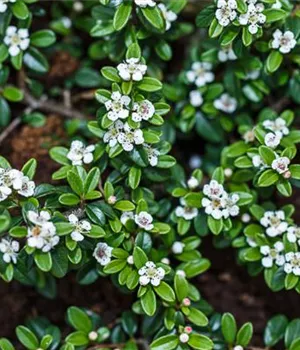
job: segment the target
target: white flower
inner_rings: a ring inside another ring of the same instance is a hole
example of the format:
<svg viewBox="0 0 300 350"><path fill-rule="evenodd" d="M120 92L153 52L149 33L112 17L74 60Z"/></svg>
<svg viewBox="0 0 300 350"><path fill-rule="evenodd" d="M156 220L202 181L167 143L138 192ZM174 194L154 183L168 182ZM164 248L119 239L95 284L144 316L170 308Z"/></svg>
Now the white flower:
<svg viewBox="0 0 300 350"><path fill-rule="evenodd" d="M74 11L78 12L82 12L84 8L84 6L82 2L80 1L75 1L73 5L73 7Z"/></svg>
<svg viewBox="0 0 300 350"><path fill-rule="evenodd" d="M86 220L82 220L80 221L78 217L74 214L70 214L68 217L69 222L74 226L74 229L71 234L71 238L76 242L81 241L84 239L84 235L82 234L86 234L90 232L92 228L91 223Z"/></svg>
<svg viewBox="0 0 300 350"><path fill-rule="evenodd" d="M202 160L200 156L198 155L192 155L189 160L189 166L191 169L195 169L199 168L202 164Z"/></svg>
<svg viewBox="0 0 300 350"><path fill-rule="evenodd" d="M133 108L132 116L132 120L136 122L139 122L143 120L147 120L146 121L153 117L155 110L154 105L148 100L142 100L144 101L136 102L134 103Z"/></svg>
<svg viewBox="0 0 300 350"><path fill-rule="evenodd" d="M284 250L284 246L282 242L278 241L274 245L272 249L270 246L265 245L260 247L260 253L265 256L262 259L262 265L267 268L271 268L272 267L274 263L278 266L282 266L283 265L285 261L284 256L280 253Z"/></svg>
<svg viewBox="0 0 300 350"><path fill-rule="evenodd" d="M117 141L120 143L124 150L128 152L133 150L134 146L135 145L139 145L143 143L144 141L143 133L141 129L131 129L129 125L125 122L123 131L122 131L118 134Z"/></svg>
<svg viewBox="0 0 300 350"><path fill-rule="evenodd" d="M156 267L155 263L151 261L149 261L141 268L140 268L138 272L140 276L139 281L140 285L145 286L149 284L150 283L154 286L158 286L165 275L165 270L161 267Z"/></svg>
<svg viewBox="0 0 300 350"><path fill-rule="evenodd" d="M254 239L250 237L246 237L246 241L250 247L257 247L257 244Z"/></svg>
<svg viewBox="0 0 300 350"><path fill-rule="evenodd" d="M211 215L214 219L218 220L222 218L223 214L223 210L225 209L225 197L223 194L223 197L216 197L212 199L211 199L204 197L202 200L202 205L205 209L205 213L208 215Z"/></svg>
<svg viewBox="0 0 300 350"><path fill-rule="evenodd" d="M222 184L220 184L215 180L211 180L209 184L204 185L203 190L204 195L205 195L210 198L221 197L224 192L224 188Z"/></svg>
<svg viewBox="0 0 300 350"><path fill-rule="evenodd" d="M86 147L81 141L77 140L76 140L71 143L71 145L70 149L67 155L67 158L72 161L72 165L76 165L89 164L93 161L94 157L93 158L93 153L95 149L95 145L90 145Z"/></svg>
<svg viewBox="0 0 300 350"><path fill-rule="evenodd" d="M257 34L258 30L261 26L263 24L266 22L266 16L261 12L265 9L264 8L263 4L259 3L259 4L250 3L248 6L247 13L243 14L240 15L238 19L240 24L243 25L247 25L248 27L248 31L252 34Z"/></svg>
<svg viewBox="0 0 300 350"><path fill-rule="evenodd" d="M8 7L8 5L6 5L10 2L13 3L17 1L15 0L0 0L0 13L2 13L6 12L6 11Z"/></svg>
<svg viewBox="0 0 300 350"><path fill-rule="evenodd" d="M141 81L147 70L147 66L139 62L141 61L137 58L129 58L131 59L126 59L126 62L119 64L117 67L118 72L121 78L126 81L131 81L129 80L137 81Z"/></svg>
<svg viewBox="0 0 300 350"><path fill-rule="evenodd" d="M11 193L12 193L12 191L9 187L0 185L0 202L6 200Z"/></svg>
<svg viewBox="0 0 300 350"><path fill-rule="evenodd" d="M61 22L66 29L70 29L72 26L72 22L70 18L65 16L64 15L61 19Z"/></svg>
<svg viewBox="0 0 300 350"><path fill-rule="evenodd" d="M150 165L153 167L157 166L158 162L158 158L160 155L160 151L158 149L154 148L147 144L143 144L143 146L147 154L148 160Z"/></svg>
<svg viewBox="0 0 300 350"><path fill-rule="evenodd" d="M8 49L10 56L14 57L18 55L21 51L25 51L29 46L30 42L28 29L16 29L18 28L14 26L10 26L6 29L6 33L3 42L10 48Z"/></svg>
<svg viewBox="0 0 300 350"><path fill-rule="evenodd" d="M185 244L179 241L175 241L172 246L172 248L171 248L173 253L176 254L180 254L182 253L185 246Z"/></svg>
<svg viewBox="0 0 300 350"><path fill-rule="evenodd" d="M9 187L15 190L20 190L22 187L22 182L24 174L20 171L15 169L4 169L0 168L0 185L4 186Z"/></svg>
<svg viewBox="0 0 300 350"><path fill-rule="evenodd" d="M258 69L254 70L248 71L244 79L247 80L256 80L260 75L260 69Z"/></svg>
<svg viewBox="0 0 300 350"><path fill-rule="evenodd" d="M118 137L121 131L122 129L123 131L124 126L123 122L122 122L119 120L114 123L114 124L110 126L108 130L104 135L103 139L104 143L108 143L111 148L115 146L118 142Z"/></svg>
<svg viewBox="0 0 300 350"><path fill-rule="evenodd" d="M214 74L215 73L211 72L212 67L212 64L208 62L194 62L192 65L191 70L187 72L186 77L187 75L187 78L190 83L194 83L199 87L205 86L208 83L212 82L214 79Z"/></svg>
<svg viewBox="0 0 300 350"><path fill-rule="evenodd" d="M227 26L236 18L237 14L236 10L237 8L237 4L235 0L218 0L217 4L217 8L218 8L215 13L216 18L221 26Z"/></svg>
<svg viewBox="0 0 300 350"><path fill-rule="evenodd" d="M156 5L156 4L155 0L134 0L136 5L140 7L144 8L148 6L151 7L155 7Z"/></svg>
<svg viewBox="0 0 300 350"><path fill-rule="evenodd" d="M297 242L299 246L300 244L300 227L296 226L289 226L287 230L287 237L288 241L292 243L296 243Z"/></svg>
<svg viewBox="0 0 300 350"><path fill-rule="evenodd" d="M23 176L22 179L22 183L21 187L18 191L19 194L25 197L29 197L33 196L35 188L35 184L33 180L32 182L27 176Z"/></svg>
<svg viewBox="0 0 300 350"><path fill-rule="evenodd" d="M289 170L288 165L289 167L290 162L289 158L285 157L279 157L275 159L274 159L272 163L272 169L273 169L279 173L279 174L283 174L288 172Z"/></svg>
<svg viewBox="0 0 300 350"><path fill-rule="evenodd" d="M42 252L48 252L55 246L59 243L60 238L56 233L56 229L55 225L51 222L47 222L43 224L41 225L43 226L36 226L32 228L28 228L27 241L28 246L42 250Z"/></svg>
<svg viewBox="0 0 300 350"><path fill-rule="evenodd" d="M115 121L118 119L126 119L129 115L129 111L127 108L130 103L131 100L129 96L123 95L122 96L120 92L116 91L111 94L111 100L108 100L105 104L105 106L108 112L107 116L109 120Z"/></svg>
<svg viewBox="0 0 300 350"><path fill-rule="evenodd" d="M280 0L276 0L276 1L271 7L275 9L281 9L282 8L282 4Z"/></svg>
<svg viewBox="0 0 300 350"><path fill-rule="evenodd" d="M187 343L189 340L189 335L186 333L182 333L181 335L180 333L179 339L181 343Z"/></svg>
<svg viewBox="0 0 300 350"><path fill-rule="evenodd" d="M225 93L223 94L222 94L220 98L215 100L214 103L214 107L219 110L223 111L223 112L231 114L232 113L236 110L237 106L237 101L236 99L231 97L229 94Z"/></svg>
<svg viewBox="0 0 300 350"><path fill-rule="evenodd" d="M285 31L284 33L278 29L273 33L273 38L274 38L271 43L272 48L275 49L279 49L280 52L284 54L288 53L295 47L297 43L295 39L294 33L290 31Z"/></svg>
<svg viewBox="0 0 300 350"><path fill-rule="evenodd" d="M225 196L224 201L225 208L222 210L222 214L225 219L231 216L233 217L238 215L239 213L239 208L237 204L236 204L239 200L240 198L238 194L234 193L227 196Z"/></svg>
<svg viewBox="0 0 300 350"><path fill-rule="evenodd" d="M295 252L297 253L292 252L288 252L290 253L285 254L285 258L286 262L284 265L284 271L288 274L292 273L297 276L300 276L300 252Z"/></svg>
<svg viewBox="0 0 300 350"><path fill-rule="evenodd" d="M243 138L246 143L250 143L255 141L255 134L253 129L247 131L243 134Z"/></svg>
<svg viewBox="0 0 300 350"><path fill-rule="evenodd" d="M18 241L2 238L0 242L0 252L3 253L3 261L6 263L11 263L16 264L17 260L18 253L19 249L19 243Z"/></svg>
<svg viewBox="0 0 300 350"><path fill-rule="evenodd" d="M282 134L280 132L276 132L274 133L270 132L265 135L264 141L267 146L272 148L276 148L280 143L281 142Z"/></svg>
<svg viewBox="0 0 300 350"><path fill-rule="evenodd" d="M168 31L171 27L171 22L172 22L176 21L177 17L177 15L176 13L172 11L167 9L167 8L164 4L160 3L158 6L160 9L165 20L166 24L166 30Z"/></svg>
<svg viewBox="0 0 300 350"><path fill-rule="evenodd" d="M226 45L228 46L222 46L220 50L218 52L218 58L220 62L232 61L237 59L237 57L234 52L231 45Z"/></svg>
<svg viewBox="0 0 300 350"><path fill-rule="evenodd" d="M282 234L287 231L288 225L289 224L285 221L285 215L284 211L280 210L278 211L266 211L263 216L260 220L260 224L268 229L266 229L266 234L271 237L275 237Z"/></svg>
<svg viewBox="0 0 300 350"><path fill-rule="evenodd" d="M135 215L134 219L136 224L140 227L148 231L152 230L154 226L152 223L153 221L153 216L148 213L144 211L139 212L141 213Z"/></svg>
<svg viewBox="0 0 300 350"><path fill-rule="evenodd" d="M281 136L290 134L289 133L289 130L284 119L280 117L279 117L274 120L265 120L263 123L263 127L268 130L270 130L276 133L281 134Z"/></svg>
<svg viewBox="0 0 300 350"><path fill-rule="evenodd" d="M262 169L263 168L267 166L264 162L260 155L256 155L252 157L252 163L254 167Z"/></svg>
<svg viewBox="0 0 300 350"><path fill-rule="evenodd" d="M201 92L197 90L194 90L190 92L189 96L190 104L195 107L197 107L201 106L203 102L203 98Z"/></svg>
<svg viewBox="0 0 300 350"><path fill-rule="evenodd" d="M30 222L35 225L41 226L46 223L51 219L49 212L41 210L40 213L33 211L28 211L27 216Z"/></svg>
<svg viewBox="0 0 300 350"><path fill-rule="evenodd" d="M198 209L196 208L186 206L186 204L183 198L180 199L181 206L178 206L175 210L175 215L180 218L181 217L188 221L191 220L193 220L198 214Z"/></svg>
<svg viewBox="0 0 300 350"><path fill-rule="evenodd" d="M107 245L107 243L99 242L96 246L94 250L93 255L100 265L105 266L111 261L112 252L113 248Z"/></svg>
<svg viewBox="0 0 300 350"><path fill-rule="evenodd" d="M128 220L134 220L134 213L132 212L123 212L120 218L121 223L124 225L125 225Z"/></svg>
<svg viewBox="0 0 300 350"><path fill-rule="evenodd" d="M232 349L235 350L244 350L244 349L241 345L237 345Z"/></svg>
<svg viewBox="0 0 300 350"><path fill-rule="evenodd" d="M251 217L248 213L244 213L241 217L241 221L244 223L249 223L251 221Z"/></svg>
<svg viewBox="0 0 300 350"><path fill-rule="evenodd" d="M39 249L40 249L44 252L48 252L55 246L59 243L60 237L56 233L56 228L54 224L48 220L52 219L50 215L47 211L42 211L39 213L32 211L27 212L27 216L30 222L36 226L32 227L28 227L27 239L27 243L29 247L33 247Z"/></svg>
<svg viewBox="0 0 300 350"><path fill-rule="evenodd" d="M189 188L190 189L194 189L198 187L199 186L199 182L193 175L187 182L187 184Z"/></svg>

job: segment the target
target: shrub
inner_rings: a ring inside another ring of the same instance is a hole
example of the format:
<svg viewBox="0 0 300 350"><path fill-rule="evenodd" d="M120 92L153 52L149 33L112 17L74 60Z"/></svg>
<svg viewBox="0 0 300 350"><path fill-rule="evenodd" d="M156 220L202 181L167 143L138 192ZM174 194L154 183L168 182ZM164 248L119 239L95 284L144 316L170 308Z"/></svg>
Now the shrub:
<svg viewBox="0 0 300 350"><path fill-rule="evenodd" d="M299 56L300 14L298 6L287 0L220 0L212 2L197 15L195 28L191 20L183 21L181 15L189 5L186 0L105 0L84 2L74 1L47 3L24 0L0 2L0 34L3 40L0 46L0 124L3 128L0 138L1 143L22 123L35 127L44 126L49 112L57 113L69 119L64 125L68 138L49 150L50 157L60 166L53 172L51 183L39 183L36 158L29 159L21 169L15 169L6 158L0 157L0 275L6 283L14 280L37 289L45 297L56 298L56 280L74 274L79 285L92 285L98 279L111 279L115 288L134 296L134 302L113 324L108 325L93 311L73 306L67 310L67 323L73 330L67 335L46 319L39 317L15 329L17 338L25 349L94 349L107 348L167 350L178 349L223 349L242 350L251 344L253 329L251 322L239 326L231 313L219 314L202 298L196 277L208 270L212 263L198 250L204 236L211 235L217 248L232 247L237 250L237 262L246 265L251 277L263 271L266 284L274 292L284 289L300 292L300 229L292 218L296 208L286 200L299 185L300 173L297 152L300 135L297 123L300 85L299 74ZM285 315L277 315L268 322L264 336L265 347L283 346L290 350L300 349L299 318L289 322ZM183 139L194 140L196 134L198 149L191 152L202 156L190 159L181 148ZM52 62L62 50L70 58L64 72ZM14 350L14 343L1 337L1 350ZM184 57L177 57L178 44L183 42L187 49ZM65 81L51 81L51 73L56 79L61 73ZM27 107L20 113L19 103ZM73 68L70 57L75 57Z"/></svg>

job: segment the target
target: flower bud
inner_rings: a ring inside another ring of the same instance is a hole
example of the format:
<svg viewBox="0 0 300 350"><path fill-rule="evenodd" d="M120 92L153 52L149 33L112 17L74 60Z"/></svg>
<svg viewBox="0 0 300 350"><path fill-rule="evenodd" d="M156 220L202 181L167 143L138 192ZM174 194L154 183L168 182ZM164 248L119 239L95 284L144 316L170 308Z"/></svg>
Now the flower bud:
<svg viewBox="0 0 300 350"><path fill-rule="evenodd" d="M108 200L108 204L113 205L115 204L117 200L116 196L112 195L108 198L107 202Z"/></svg>
<svg viewBox="0 0 300 350"><path fill-rule="evenodd" d="M231 168L226 168L224 171L224 175L229 178L230 177L232 176L233 172Z"/></svg>
<svg viewBox="0 0 300 350"><path fill-rule="evenodd" d="M291 177L291 173L289 170L287 171L283 174L283 176L285 179L289 179Z"/></svg>
<svg viewBox="0 0 300 350"><path fill-rule="evenodd" d="M251 218L251 217L248 213L244 213L241 218L241 220L243 223L247 223L250 222Z"/></svg>
<svg viewBox="0 0 300 350"><path fill-rule="evenodd" d="M89 340L93 341L97 340L98 336L98 333L95 331L91 331L88 335Z"/></svg>
<svg viewBox="0 0 300 350"><path fill-rule="evenodd" d="M175 241L172 246L172 252L175 254L181 254L183 251L185 245L184 244L184 243L177 241Z"/></svg>
<svg viewBox="0 0 300 350"><path fill-rule="evenodd" d="M192 176L187 182L187 184L189 188L190 189L194 189L198 187L199 186L199 182L196 178Z"/></svg>
<svg viewBox="0 0 300 350"><path fill-rule="evenodd" d="M170 265L170 260L167 258L163 258L162 257L161 262L167 265Z"/></svg>
<svg viewBox="0 0 300 350"><path fill-rule="evenodd" d="M184 298L182 302L183 305L188 307L189 306L191 305L191 302L189 298Z"/></svg>
<svg viewBox="0 0 300 350"><path fill-rule="evenodd" d="M127 262L129 265L133 265L134 264L134 260L132 255L130 255L129 257L128 255Z"/></svg>
<svg viewBox="0 0 300 350"><path fill-rule="evenodd" d="M184 277L186 277L186 275L185 271L181 270L177 270L176 273L178 275Z"/></svg>
<svg viewBox="0 0 300 350"><path fill-rule="evenodd" d="M183 343L187 343L189 340L189 335L185 333L182 333L179 337L180 342Z"/></svg>
<svg viewBox="0 0 300 350"><path fill-rule="evenodd" d="M191 328L193 327L187 326L184 328L184 332L188 334L192 333L193 329Z"/></svg>

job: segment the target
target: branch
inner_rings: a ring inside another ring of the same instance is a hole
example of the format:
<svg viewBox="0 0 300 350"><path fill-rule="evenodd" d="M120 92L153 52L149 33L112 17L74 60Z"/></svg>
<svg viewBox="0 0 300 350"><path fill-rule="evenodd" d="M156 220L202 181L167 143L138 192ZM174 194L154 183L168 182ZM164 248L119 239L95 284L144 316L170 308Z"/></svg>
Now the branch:
<svg viewBox="0 0 300 350"><path fill-rule="evenodd" d="M272 106L271 107L274 111L278 113L280 112L286 107L290 104L290 99L286 96L285 96L280 99Z"/></svg>
<svg viewBox="0 0 300 350"><path fill-rule="evenodd" d="M4 141L6 137L16 129L21 123L21 117L16 117L18 118L13 119L13 121L4 129L0 135L0 144Z"/></svg>

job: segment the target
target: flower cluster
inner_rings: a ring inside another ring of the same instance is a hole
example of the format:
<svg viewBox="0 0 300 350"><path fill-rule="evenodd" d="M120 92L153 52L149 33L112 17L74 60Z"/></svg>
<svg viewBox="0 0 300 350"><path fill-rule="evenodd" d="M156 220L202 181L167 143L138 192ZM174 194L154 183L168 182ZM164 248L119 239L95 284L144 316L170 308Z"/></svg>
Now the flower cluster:
<svg viewBox="0 0 300 350"><path fill-rule="evenodd" d="M209 184L206 184L203 188L203 193L205 196L202 200L202 205L205 209L205 213L212 216L214 219L218 220L222 218L228 219L230 216L234 217L239 214L239 207L237 204L240 198L238 194L234 193L229 194L225 191L223 186L216 181L212 179Z"/></svg>
<svg viewBox="0 0 300 350"><path fill-rule="evenodd" d="M67 157L72 163L72 165L76 165L89 164L93 162L94 156L93 158L93 153L95 149L95 145L90 145L86 147L81 141L78 140L71 142L71 146L69 151L67 155Z"/></svg>
<svg viewBox="0 0 300 350"><path fill-rule="evenodd" d="M35 185L34 181L31 181L29 177L25 176L23 172L15 169L5 168L0 168L0 202L6 200L10 196L16 193L24 197L29 197L33 196L35 189Z"/></svg>
<svg viewBox="0 0 300 350"><path fill-rule="evenodd" d="M40 211L39 213L34 211L29 211L28 216L29 224L27 236L27 245L32 248L40 249L43 252L48 252L54 248L59 242L61 238L57 234L55 225L50 221L51 217L48 211Z"/></svg>

